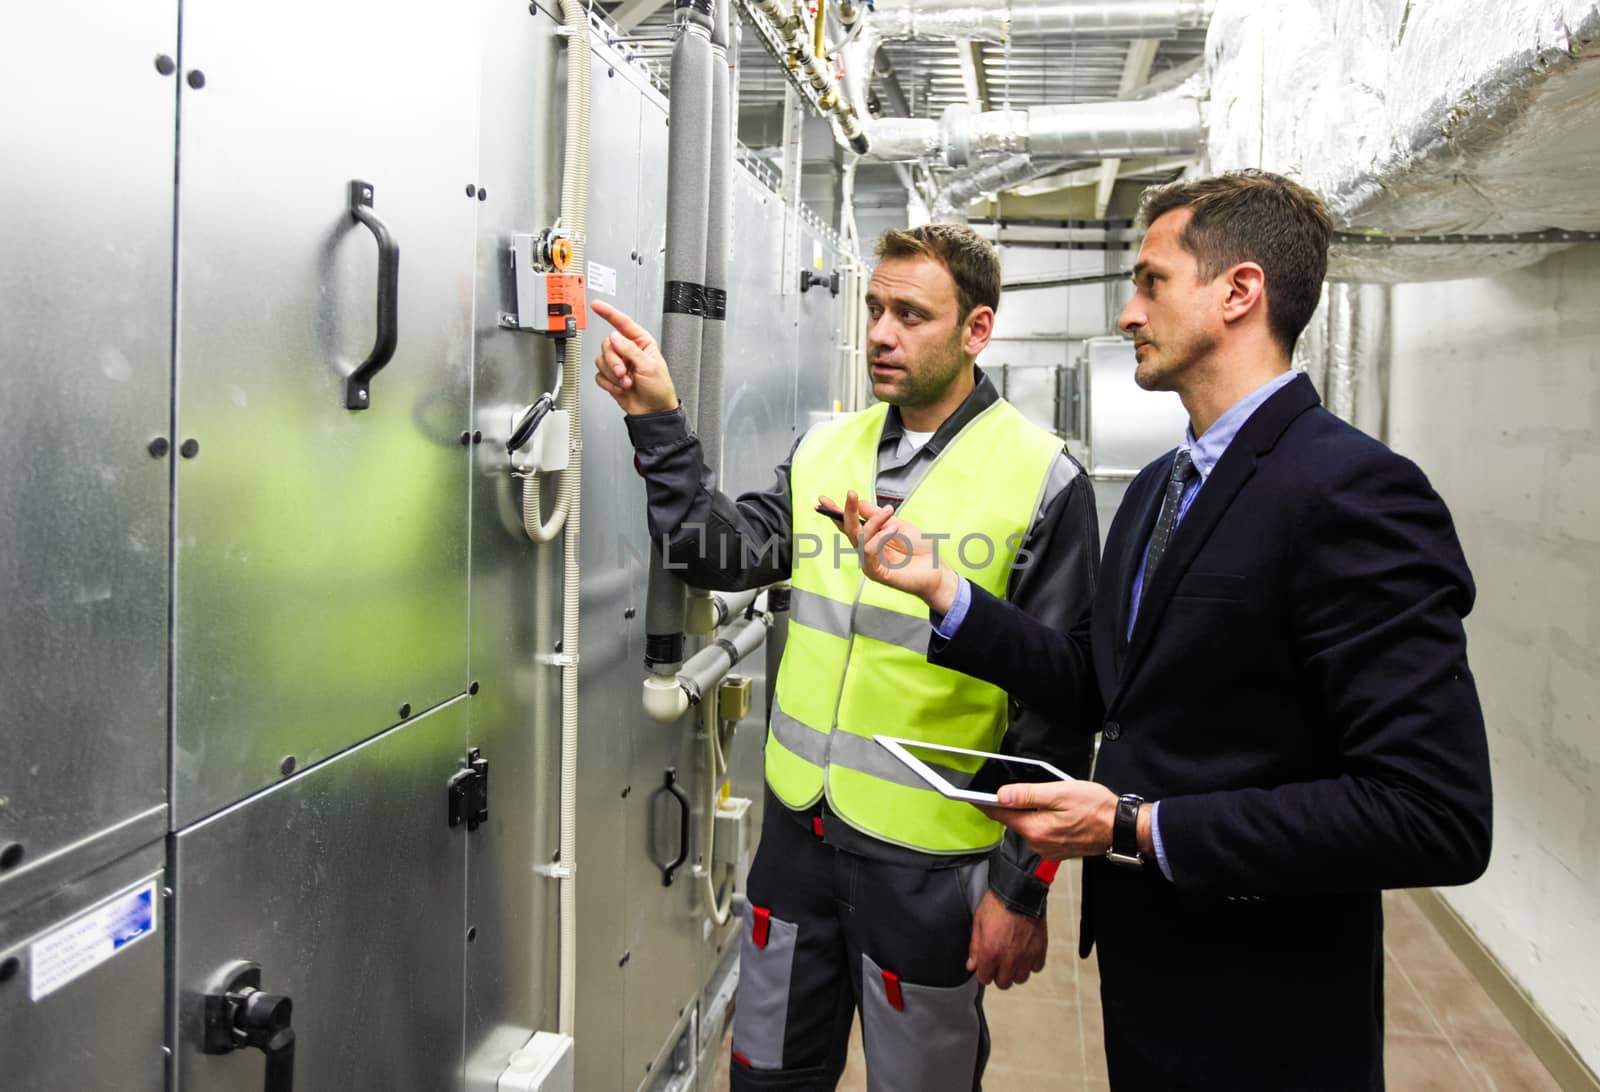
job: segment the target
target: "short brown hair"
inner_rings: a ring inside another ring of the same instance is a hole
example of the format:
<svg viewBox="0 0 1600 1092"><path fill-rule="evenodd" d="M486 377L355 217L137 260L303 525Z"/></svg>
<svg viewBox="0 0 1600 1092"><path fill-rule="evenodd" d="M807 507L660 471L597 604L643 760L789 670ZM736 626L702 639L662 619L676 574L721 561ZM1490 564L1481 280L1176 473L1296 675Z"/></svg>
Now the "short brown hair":
<svg viewBox="0 0 1600 1092"><path fill-rule="evenodd" d="M1167 212L1189 207L1194 212L1182 236L1182 245L1197 258L1201 276L1209 280L1241 262L1254 262L1264 269L1270 330L1286 351L1290 351L1317 307L1326 270L1331 221L1324 202L1312 191L1279 175L1249 169L1193 180L1181 180L1147 189L1141 199L1140 220L1147 227Z"/></svg>
<svg viewBox="0 0 1600 1092"><path fill-rule="evenodd" d="M933 223L902 230L892 229L884 232L877 241L875 252L880 259L896 259L923 256L935 259L946 267L955 283L960 314L957 321L962 323L977 305L985 305L997 311L1000 297L1001 275L999 260L992 246L967 225L952 223Z"/></svg>

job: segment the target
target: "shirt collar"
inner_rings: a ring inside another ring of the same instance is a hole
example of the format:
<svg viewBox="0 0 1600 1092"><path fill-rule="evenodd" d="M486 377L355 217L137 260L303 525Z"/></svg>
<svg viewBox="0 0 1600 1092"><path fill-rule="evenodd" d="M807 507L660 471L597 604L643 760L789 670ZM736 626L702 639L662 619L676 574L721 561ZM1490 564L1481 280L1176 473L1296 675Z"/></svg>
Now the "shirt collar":
<svg viewBox="0 0 1600 1092"><path fill-rule="evenodd" d="M1192 427L1186 427L1183 449L1188 451L1203 483L1209 476L1235 437L1255 411L1271 396L1296 378L1300 373L1292 369L1256 388L1233 404L1198 439L1193 435Z"/></svg>

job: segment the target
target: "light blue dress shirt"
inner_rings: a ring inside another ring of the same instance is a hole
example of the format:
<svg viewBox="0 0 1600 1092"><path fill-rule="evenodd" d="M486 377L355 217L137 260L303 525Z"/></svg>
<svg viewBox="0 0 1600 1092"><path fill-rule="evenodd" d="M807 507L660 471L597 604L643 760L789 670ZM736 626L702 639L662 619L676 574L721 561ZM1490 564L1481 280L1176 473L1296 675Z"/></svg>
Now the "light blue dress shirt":
<svg viewBox="0 0 1600 1092"><path fill-rule="evenodd" d="M1173 527L1174 533L1201 489L1235 437L1255 411L1271 396L1296 378L1297 372L1290 370L1260 386L1232 405L1198 439L1188 427L1180 450L1187 450L1198 472L1181 497ZM962 577L951 609L945 615L932 617L934 631L947 640L954 636L969 610L971 599L970 584ZM1148 541L1131 588L1128 633L1130 638L1141 599L1149 548ZM1172 880L1172 872L1166 856L1160 830L1159 801L1154 803L1151 817L1152 837L1159 866L1168 880Z"/></svg>

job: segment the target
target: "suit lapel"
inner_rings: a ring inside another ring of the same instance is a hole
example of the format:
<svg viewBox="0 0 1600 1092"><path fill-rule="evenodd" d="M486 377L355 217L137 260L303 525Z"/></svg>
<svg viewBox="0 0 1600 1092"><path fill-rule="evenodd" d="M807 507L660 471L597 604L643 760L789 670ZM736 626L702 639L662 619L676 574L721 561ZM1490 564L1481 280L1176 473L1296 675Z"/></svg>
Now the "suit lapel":
<svg viewBox="0 0 1600 1092"><path fill-rule="evenodd" d="M1141 603L1130 641L1119 664L1117 693L1107 707L1114 708L1134 676L1177 586L1244 485L1254 473L1259 459L1270 451L1293 420L1320 402L1314 388L1307 377L1300 376L1270 397L1248 419L1201 488L1187 514L1174 531L1157 572L1147 573ZM1129 587L1153 528L1161 490L1147 522L1141 512L1141 535L1129 550ZM1124 605L1121 622L1125 632L1128 606ZM1170 473L1171 457L1163 460Z"/></svg>

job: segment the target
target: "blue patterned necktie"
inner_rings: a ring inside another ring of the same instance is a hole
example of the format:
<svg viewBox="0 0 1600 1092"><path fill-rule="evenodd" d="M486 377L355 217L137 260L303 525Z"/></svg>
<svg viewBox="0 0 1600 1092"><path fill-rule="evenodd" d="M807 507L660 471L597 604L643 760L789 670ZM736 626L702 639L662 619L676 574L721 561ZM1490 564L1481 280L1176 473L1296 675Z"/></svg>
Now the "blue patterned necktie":
<svg viewBox="0 0 1600 1092"><path fill-rule="evenodd" d="M1150 587L1159 565L1167 549L1177 519L1182 497L1188 485L1198 474L1188 450L1179 450L1176 455L1158 517L1149 543L1144 578L1141 591L1141 601Z"/></svg>

